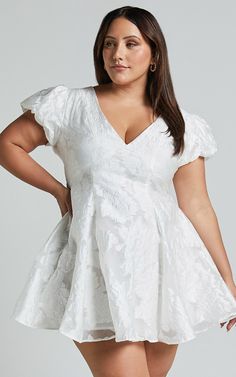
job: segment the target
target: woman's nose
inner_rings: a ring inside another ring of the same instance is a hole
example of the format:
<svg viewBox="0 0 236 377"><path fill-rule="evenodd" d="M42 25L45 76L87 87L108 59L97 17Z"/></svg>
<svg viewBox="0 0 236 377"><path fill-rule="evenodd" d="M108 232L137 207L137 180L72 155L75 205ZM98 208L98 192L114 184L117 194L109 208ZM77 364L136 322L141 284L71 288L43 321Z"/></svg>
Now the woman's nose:
<svg viewBox="0 0 236 377"><path fill-rule="evenodd" d="M113 51L113 59L122 59L123 53L123 48L120 44L119 46L115 47Z"/></svg>

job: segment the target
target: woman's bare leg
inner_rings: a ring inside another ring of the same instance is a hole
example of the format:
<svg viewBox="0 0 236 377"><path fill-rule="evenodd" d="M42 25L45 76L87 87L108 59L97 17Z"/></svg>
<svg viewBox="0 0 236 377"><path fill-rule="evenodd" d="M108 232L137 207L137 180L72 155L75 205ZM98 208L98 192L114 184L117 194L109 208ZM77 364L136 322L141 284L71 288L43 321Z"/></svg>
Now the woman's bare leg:
<svg viewBox="0 0 236 377"><path fill-rule="evenodd" d="M166 377L172 365L178 348L178 344L167 344L162 342L158 342L152 343L145 340L144 344L146 351L147 362L149 371L150 377Z"/></svg>
<svg viewBox="0 0 236 377"><path fill-rule="evenodd" d="M108 340L91 342L83 342L81 343L74 340L73 341L81 353L89 367L94 377L150 377L146 357L145 347L143 341L134 342L128 341L117 342L113 339Z"/></svg>

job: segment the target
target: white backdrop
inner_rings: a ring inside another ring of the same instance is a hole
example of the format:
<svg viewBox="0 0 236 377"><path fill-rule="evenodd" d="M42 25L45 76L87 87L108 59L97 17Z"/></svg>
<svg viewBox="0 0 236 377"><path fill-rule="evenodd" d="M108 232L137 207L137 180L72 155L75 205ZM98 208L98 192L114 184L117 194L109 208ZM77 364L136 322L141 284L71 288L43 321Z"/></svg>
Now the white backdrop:
<svg viewBox="0 0 236 377"><path fill-rule="evenodd" d="M235 253L236 237L234 216L236 184L234 145L236 136L235 119L235 68L236 64L235 43L236 32L235 15L236 7L234 1L216 2L212 0L188 0L135 1L127 3L120 1L61 1L48 1L10 0L0 3L0 40L1 44L0 77L1 107L0 118L1 130L21 114L20 101L38 90L60 84L70 87L80 87L97 84L94 72L92 51L95 38L102 19L109 10L126 5L142 7L152 12L159 22L165 36L169 53L170 65L176 96L180 106L205 118L212 127L218 143L218 153L206 163L208 190L219 221L224 242L233 271L236 277L236 258ZM5 377L37 377L92 376L88 367L72 340L55 331L32 329L16 322L10 316L17 298L22 289L34 258L56 222L61 216L56 200L49 194L21 181L0 166L1 195L0 199L1 249L0 285L1 295L1 359L0 374ZM213 377L236 376L235 354L236 326L228 334L225 328L216 327L200 334L193 340L179 346L175 360L169 376ZM30 154L53 175L65 184L62 162L50 148L42 146Z"/></svg>

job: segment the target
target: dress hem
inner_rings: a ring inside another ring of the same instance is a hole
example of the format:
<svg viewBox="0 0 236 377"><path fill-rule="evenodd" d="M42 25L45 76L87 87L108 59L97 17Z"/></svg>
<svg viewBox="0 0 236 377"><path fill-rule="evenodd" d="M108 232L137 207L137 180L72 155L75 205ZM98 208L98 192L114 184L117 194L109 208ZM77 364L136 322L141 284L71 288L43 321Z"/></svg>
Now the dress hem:
<svg viewBox="0 0 236 377"><path fill-rule="evenodd" d="M39 325L35 325L28 323L21 319L16 317L12 318L19 323L31 328L35 329L56 330L63 335L71 339L81 343L88 342L106 341L107 340L115 339L116 342L129 341L134 342L143 341L147 341L151 343L162 342L169 344L180 344L185 343L192 340L196 338L198 334L202 333L212 328L220 325L220 323L227 322L236 317L236 312L235 312L224 318L210 324L206 327L194 332L194 335L187 338L183 338L177 341L171 341L165 338L133 338L129 337L125 338L119 338L114 335L110 337L99 338L95 339L81 339L73 337L68 333L59 327L45 327ZM108 330L114 330L113 328Z"/></svg>

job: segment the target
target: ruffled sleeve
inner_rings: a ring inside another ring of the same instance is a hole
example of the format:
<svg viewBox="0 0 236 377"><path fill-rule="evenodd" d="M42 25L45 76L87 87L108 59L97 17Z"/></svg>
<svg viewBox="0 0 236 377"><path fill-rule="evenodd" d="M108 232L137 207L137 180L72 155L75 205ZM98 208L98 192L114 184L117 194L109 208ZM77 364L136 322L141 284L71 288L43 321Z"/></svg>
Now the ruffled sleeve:
<svg viewBox="0 0 236 377"><path fill-rule="evenodd" d="M20 104L23 111L31 110L35 117L35 119L43 128L48 142L45 146L55 146L58 140L64 126L63 121L69 92L69 88L63 85L58 85L58 86L46 88L38 91L23 100Z"/></svg>
<svg viewBox="0 0 236 377"><path fill-rule="evenodd" d="M182 113L185 121L185 135L184 133L185 147L183 153L178 160L178 165L179 167L190 162L194 160L200 156L202 156L206 159L208 159L216 153L218 149L217 143L211 127L203 118L198 115L189 113L182 109Z"/></svg>

